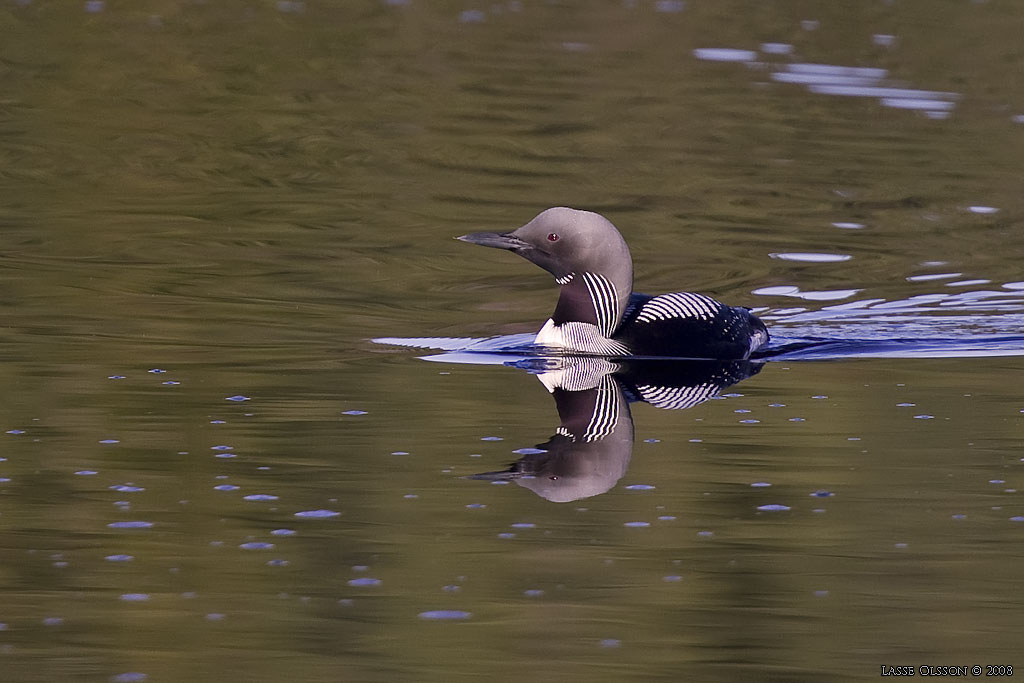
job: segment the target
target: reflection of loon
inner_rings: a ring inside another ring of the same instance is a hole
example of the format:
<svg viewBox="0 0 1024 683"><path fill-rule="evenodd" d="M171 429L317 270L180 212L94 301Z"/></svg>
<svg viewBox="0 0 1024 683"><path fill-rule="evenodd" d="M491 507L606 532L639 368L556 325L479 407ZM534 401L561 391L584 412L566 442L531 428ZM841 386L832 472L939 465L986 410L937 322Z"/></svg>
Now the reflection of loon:
<svg viewBox="0 0 1024 683"><path fill-rule="evenodd" d="M510 233L472 233L457 239L480 245L511 250L550 272L562 289L555 311L536 337L535 343L576 352L608 356L652 356L689 358L744 359L769 340L764 324L746 309L726 306L707 296L693 293L671 293L654 297L632 293L633 268L629 249L615 226L596 213L558 207L544 211L527 224Z"/></svg>
<svg viewBox="0 0 1024 683"><path fill-rule="evenodd" d="M634 430L628 402L640 400L665 409L686 409L717 395L721 389L759 372L762 364L745 361L689 361L685 362L649 361L613 362L600 358L566 357L557 359L530 359L517 365L536 373L554 397L560 421L554 436L505 470L472 475L472 479L511 480L552 502L567 502L607 492L625 473L632 453Z"/></svg>

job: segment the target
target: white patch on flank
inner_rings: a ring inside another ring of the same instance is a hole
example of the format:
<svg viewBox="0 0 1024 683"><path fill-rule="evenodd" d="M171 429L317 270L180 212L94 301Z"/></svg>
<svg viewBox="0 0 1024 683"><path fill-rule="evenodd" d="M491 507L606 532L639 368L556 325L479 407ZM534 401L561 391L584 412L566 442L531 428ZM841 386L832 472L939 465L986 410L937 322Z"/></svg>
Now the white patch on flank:
<svg viewBox="0 0 1024 683"><path fill-rule="evenodd" d="M576 322L567 322L557 326L552 319L548 319L535 338L534 343L538 345L589 354L609 356L621 356L629 354L629 350L622 344L605 336L598 327L590 323Z"/></svg>

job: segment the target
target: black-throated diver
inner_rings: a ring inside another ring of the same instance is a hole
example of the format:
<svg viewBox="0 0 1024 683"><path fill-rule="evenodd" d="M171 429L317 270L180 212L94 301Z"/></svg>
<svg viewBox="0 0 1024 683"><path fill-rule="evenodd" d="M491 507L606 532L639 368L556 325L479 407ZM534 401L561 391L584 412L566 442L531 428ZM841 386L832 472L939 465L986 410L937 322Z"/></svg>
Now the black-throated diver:
<svg viewBox="0 0 1024 683"><path fill-rule="evenodd" d="M633 266L628 246L616 227L600 214L563 207L546 209L525 225L509 233L477 232L456 238L465 242L513 251L552 274L561 289L554 313L538 333L534 343L575 353L616 357L645 356L730 360L747 358L770 339L764 324L746 308L727 306L703 294L680 292L651 296L632 292Z"/></svg>

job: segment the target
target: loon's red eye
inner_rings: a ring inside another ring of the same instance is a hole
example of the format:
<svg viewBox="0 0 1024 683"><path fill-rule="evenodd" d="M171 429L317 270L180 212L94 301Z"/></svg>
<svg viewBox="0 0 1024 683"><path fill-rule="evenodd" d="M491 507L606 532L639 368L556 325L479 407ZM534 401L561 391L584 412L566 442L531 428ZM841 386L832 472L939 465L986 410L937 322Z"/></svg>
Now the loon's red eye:
<svg viewBox="0 0 1024 683"><path fill-rule="evenodd" d="M558 234L556 233L550 233L547 237L548 241L553 242L557 242L560 238Z"/></svg>

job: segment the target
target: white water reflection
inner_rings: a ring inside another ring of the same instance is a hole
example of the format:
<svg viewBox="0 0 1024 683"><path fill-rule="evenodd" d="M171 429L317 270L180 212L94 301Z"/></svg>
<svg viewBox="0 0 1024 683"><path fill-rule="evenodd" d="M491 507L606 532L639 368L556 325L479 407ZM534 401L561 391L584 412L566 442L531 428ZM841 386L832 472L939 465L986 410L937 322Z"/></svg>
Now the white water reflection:
<svg viewBox="0 0 1024 683"><path fill-rule="evenodd" d="M805 86L811 93L838 96L876 98L881 106L897 109L919 111L929 118L936 119L948 118L961 97L960 93L917 89L889 79L888 69L873 67L858 67L817 63L793 63L780 66L768 76L774 82ZM694 57L706 61L755 63L757 59L757 53L750 50L731 48L701 48L693 51ZM759 48L764 55L783 55L792 54L793 46L783 43L764 43ZM895 37L888 35L876 35L873 40L878 44L887 46L895 43Z"/></svg>
<svg viewBox="0 0 1024 683"><path fill-rule="evenodd" d="M797 262L816 263L830 263L847 261L851 259L852 255L805 252L785 252L783 253L771 253L769 256L774 259Z"/></svg>
<svg viewBox="0 0 1024 683"><path fill-rule="evenodd" d="M753 51L747 50L728 48L699 48L692 51L694 56L705 61L738 62L746 62L755 61L757 57L757 53Z"/></svg>
<svg viewBox="0 0 1024 683"><path fill-rule="evenodd" d="M825 301L845 299L855 295L861 291L861 289L845 289L810 291L805 291L796 286L772 286L755 289L751 293L756 295L771 296L784 296L816 301Z"/></svg>

